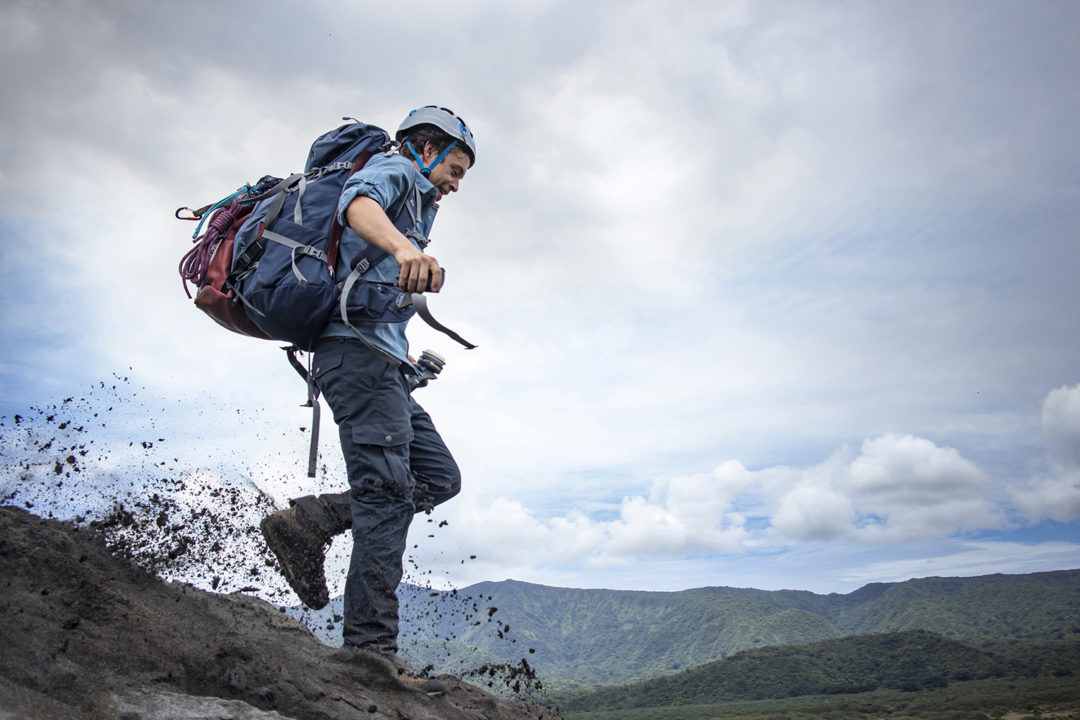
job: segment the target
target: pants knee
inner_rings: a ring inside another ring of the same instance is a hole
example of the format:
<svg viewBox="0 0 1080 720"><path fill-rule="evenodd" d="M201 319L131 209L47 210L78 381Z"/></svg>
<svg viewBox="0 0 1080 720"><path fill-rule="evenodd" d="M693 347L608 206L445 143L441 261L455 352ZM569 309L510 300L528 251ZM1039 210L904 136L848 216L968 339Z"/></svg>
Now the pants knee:
<svg viewBox="0 0 1080 720"><path fill-rule="evenodd" d="M440 502L450 499L460 493L461 487L461 472L456 462L450 457L442 472L443 478L439 484L440 494Z"/></svg>
<svg viewBox="0 0 1080 720"><path fill-rule="evenodd" d="M461 477L460 470L454 462L450 474L446 499L450 499L460 493L461 487Z"/></svg>
<svg viewBox="0 0 1080 720"><path fill-rule="evenodd" d="M418 476L416 486L418 511L428 511L457 495L461 488L461 479L460 472L456 464L451 459L449 463L439 468L438 472Z"/></svg>

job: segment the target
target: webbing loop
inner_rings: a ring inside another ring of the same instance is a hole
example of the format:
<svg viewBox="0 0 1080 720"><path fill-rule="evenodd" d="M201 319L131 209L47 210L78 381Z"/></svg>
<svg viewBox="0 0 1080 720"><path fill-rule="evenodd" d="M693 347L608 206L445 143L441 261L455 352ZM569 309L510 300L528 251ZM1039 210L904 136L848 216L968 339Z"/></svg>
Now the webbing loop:
<svg viewBox="0 0 1080 720"><path fill-rule="evenodd" d="M302 175L299 180L297 197L293 213L293 222L298 225L303 225L302 202L303 197L307 184L307 177Z"/></svg>
<svg viewBox="0 0 1080 720"><path fill-rule="evenodd" d="M477 346L471 343L454 331L438 322L431 313L428 307L426 298L423 294L413 293L411 297L412 304L423 321L435 330L444 334L467 349L475 349Z"/></svg>

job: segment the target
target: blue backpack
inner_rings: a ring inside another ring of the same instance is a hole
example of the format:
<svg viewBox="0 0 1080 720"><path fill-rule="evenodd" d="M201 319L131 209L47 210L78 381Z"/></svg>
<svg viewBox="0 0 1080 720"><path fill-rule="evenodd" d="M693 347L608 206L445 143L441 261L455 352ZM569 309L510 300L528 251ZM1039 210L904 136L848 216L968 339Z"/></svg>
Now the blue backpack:
<svg viewBox="0 0 1080 720"><path fill-rule="evenodd" d="M198 287L194 303L223 327L244 335L287 342L288 360L308 385L308 403L314 408L309 475L314 476L318 423L318 391L309 372L296 357L296 352L313 350L334 311L339 310L343 322L403 322L417 312L426 323L470 349L476 347L432 318L423 295L405 293L392 286L362 281L364 273L388 255L371 243L353 262L346 277L335 277L342 227L337 219L337 205L344 183L374 155L392 148L390 137L383 129L354 120L320 136L312 144L303 173L295 173L284 179L266 175L254 186L246 185L218 202L195 210L179 208L176 218L200 221L195 233L195 245L181 260L180 273L185 291L190 280ZM403 234L410 232L402 208L391 208L388 215ZM207 232L199 234L205 222Z"/></svg>
<svg viewBox="0 0 1080 720"><path fill-rule="evenodd" d="M372 155L390 148L390 138L384 130L355 121L320 136L312 145L303 173L291 174L255 205L235 235L232 266L228 283L246 309L249 319L272 339L285 341L307 351L313 348L338 303L338 288L334 273L342 230L336 216L338 199L346 179L363 166ZM366 259L371 267L386 256L385 252L369 244ZM405 320L416 310L403 308L382 320L398 322Z"/></svg>

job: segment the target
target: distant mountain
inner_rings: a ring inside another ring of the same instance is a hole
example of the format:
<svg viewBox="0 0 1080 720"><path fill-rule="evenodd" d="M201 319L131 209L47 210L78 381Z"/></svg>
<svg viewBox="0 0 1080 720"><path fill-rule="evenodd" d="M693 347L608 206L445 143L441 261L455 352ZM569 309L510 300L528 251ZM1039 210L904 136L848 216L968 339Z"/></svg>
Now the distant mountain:
<svg viewBox="0 0 1080 720"><path fill-rule="evenodd" d="M1001 643L980 649L921 630L822 641L810 644L750 650L676 674L621 686L609 687L561 701L563 710L578 711L611 710L693 704L713 704L741 700L758 700L810 695L864 692L884 688L914 691L944 686L951 682L1005 677L1068 676L1080 672L1080 643Z"/></svg>
<svg viewBox="0 0 1080 720"><path fill-rule="evenodd" d="M1009 640L1044 642L1080 639L1080 569L1024 575L995 575L967 578L926 578L897 583L874 583L848 594L823 595L802 591L775 591L714 587L675 592L648 592L557 588L514 581L480 583L449 594L410 589L403 598L403 645L413 657L445 667L447 655L457 664L497 659L514 660L526 655L554 684L590 686L656 676L719 659L743 650L876 633L923 629L964 643Z"/></svg>

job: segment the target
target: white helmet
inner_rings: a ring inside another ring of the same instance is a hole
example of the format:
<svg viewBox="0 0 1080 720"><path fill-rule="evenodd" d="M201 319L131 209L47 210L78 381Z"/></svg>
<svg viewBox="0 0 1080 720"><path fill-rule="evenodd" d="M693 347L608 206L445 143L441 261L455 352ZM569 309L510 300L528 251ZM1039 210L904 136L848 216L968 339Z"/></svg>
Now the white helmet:
<svg viewBox="0 0 1080 720"><path fill-rule="evenodd" d="M449 109L433 105L429 105L412 110L401 123L395 135L395 139L400 142L408 130L423 125L431 125L436 127L452 137L456 142L444 150L436 160L427 167L427 171L436 166L444 159L446 154L456 145L460 144L462 148L470 157L471 163L475 166L476 158L476 144L473 134L464 121ZM408 149L416 156L418 151L410 145ZM424 163L420 162L421 170L425 169Z"/></svg>

